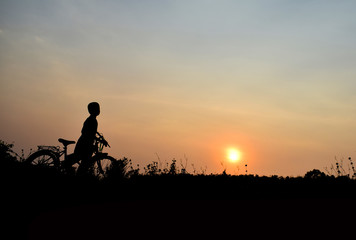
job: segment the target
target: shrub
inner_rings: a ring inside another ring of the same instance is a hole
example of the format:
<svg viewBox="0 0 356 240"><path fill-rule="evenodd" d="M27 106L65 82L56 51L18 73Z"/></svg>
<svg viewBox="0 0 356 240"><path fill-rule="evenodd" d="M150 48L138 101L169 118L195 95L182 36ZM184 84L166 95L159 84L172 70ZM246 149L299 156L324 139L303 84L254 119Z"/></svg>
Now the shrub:
<svg viewBox="0 0 356 240"><path fill-rule="evenodd" d="M0 158L3 163L8 163L17 161L16 153L12 150L13 146L14 146L13 144L9 144L1 140L0 141Z"/></svg>
<svg viewBox="0 0 356 240"><path fill-rule="evenodd" d="M318 179L326 177L326 174L317 169L313 169L312 171L308 171L305 175L304 177L308 179Z"/></svg>

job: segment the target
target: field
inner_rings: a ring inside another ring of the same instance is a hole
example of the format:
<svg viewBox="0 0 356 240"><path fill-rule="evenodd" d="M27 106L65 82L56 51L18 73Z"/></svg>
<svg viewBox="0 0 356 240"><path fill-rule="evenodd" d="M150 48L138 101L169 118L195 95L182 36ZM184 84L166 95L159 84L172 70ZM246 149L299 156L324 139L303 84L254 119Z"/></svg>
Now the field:
<svg viewBox="0 0 356 240"><path fill-rule="evenodd" d="M26 165L8 152L2 150L1 159L2 219L5 223L3 232L15 237L34 239L81 239L162 238L167 239L188 238L221 238L228 235L253 238L280 236L286 238L305 238L307 233L309 237L318 238L334 234L338 237L354 233L356 189L356 180L349 176L339 176L327 175L318 170L309 171L304 177L289 177L246 175L232 176L224 173L212 175L200 174L191 174L177 170L173 162L169 167L161 170L147 166L145 173L139 173L131 168L128 159L120 160L118 165L112 166L105 178L99 179L89 176L79 177L75 175L62 173L46 167Z"/></svg>

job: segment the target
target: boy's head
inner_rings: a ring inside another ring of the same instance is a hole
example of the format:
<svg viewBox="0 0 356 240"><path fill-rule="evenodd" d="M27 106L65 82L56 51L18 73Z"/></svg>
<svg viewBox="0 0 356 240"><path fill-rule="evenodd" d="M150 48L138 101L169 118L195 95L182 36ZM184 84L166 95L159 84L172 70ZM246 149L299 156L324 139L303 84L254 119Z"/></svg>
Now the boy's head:
<svg viewBox="0 0 356 240"><path fill-rule="evenodd" d="M91 115L98 116L100 113L100 107L98 103L96 102L92 102L88 104L88 110L90 114Z"/></svg>

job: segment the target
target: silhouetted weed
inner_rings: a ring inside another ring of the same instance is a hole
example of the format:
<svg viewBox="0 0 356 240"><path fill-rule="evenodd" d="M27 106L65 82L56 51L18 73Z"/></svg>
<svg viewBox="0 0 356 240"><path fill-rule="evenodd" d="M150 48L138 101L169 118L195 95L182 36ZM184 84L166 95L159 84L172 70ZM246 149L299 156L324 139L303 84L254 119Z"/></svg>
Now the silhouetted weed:
<svg viewBox="0 0 356 240"><path fill-rule="evenodd" d="M170 164L163 165L156 161L148 164L141 173L139 167L133 167L132 161L126 158L115 161L105 169L106 173L103 179L97 179L89 176L81 177L41 166L30 166L20 161L12 149L13 145L0 141L0 163L2 171L2 181L13 182L17 189L26 187L24 191L28 192L32 190L48 192L48 189L59 192L66 192L64 196L71 193L80 194L79 188L83 193L92 188L96 189L101 193L95 196L102 197L103 192L112 196L117 192L118 196L129 196L133 198L231 198L262 197L272 198L279 197L309 197L314 196L335 197L356 196L354 190L356 186L355 171L351 158L347 159L350 169L348 175L343 166L344 162L338 161L334 169L334 174L326 174L317 169L308 172L302 177L262 176L247 174L247 165L244 175L231 175L224 171L220 174L206 174L204 170L197 172L194 167L191 174L186 170L187 160L185 164L180 163L181 171L177 165L177 160L173 159Z"/></svg>
<svg viewBox="0 0 356 240"><path fill-rule="evenodd" d="M327 173L329 176L342 177L348 177L352 179L356 179L356 171L351 157L348 158L348 161L346 165L347 169L347 172L345 169L344 159L342 157L339 161L339 159L335 157L335 163L333 164L331 164L330 168L326 167L324 168Z"/></svg>

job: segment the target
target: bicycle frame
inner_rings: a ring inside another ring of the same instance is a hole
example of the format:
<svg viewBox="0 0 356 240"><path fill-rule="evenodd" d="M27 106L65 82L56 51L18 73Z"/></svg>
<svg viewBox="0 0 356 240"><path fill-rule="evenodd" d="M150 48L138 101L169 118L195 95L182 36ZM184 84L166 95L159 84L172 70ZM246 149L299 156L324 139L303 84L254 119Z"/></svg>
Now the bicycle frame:
<svg viewBox="0 0 356 240"><path fill-rule="evenodd" d="M91 158L94 160L101 156L106 155L107 157L108 153L104 153L102 152L105 146L110 147L110 146L103 136L103 135L97 132L96 134L98 135L94 141L94 146L95 146L93 154ZM51 150L57 154L60 162L66 161L68 156L67 149L67 145L65 145L63 146L63 150L58 146L43 146L41 147L45 147L49 150ZM64 155L64 160L61 161L60 156Z"/></svg>
<svg viewBox="0 0 356 240"><path fill-rule="evenodd" d="M49 150L55 154L60 162L66 161L68 156L67 150L67 146L69 145L64 145L62 149L60 146L38 145L38 151L41 150ZM111 147L110 146L106 140L104 138L102 134L98 133L97 132L98 137L96 138L94 143L95 147L92 158L94 159L99 156L106 155L108 154L102 152L105 146ZM64 159L60 159L64 154Z"/></svg>
<svg viewBox="0 0 356 240"><path fill-rule="evenodd" d="M38 150L30 155L26 160L28 163L37 165L38 164L43 164L57 168L58 170L66 172L67 171L72 172L73 167L79 169L83 163L78 161L84 159L76 159L77 156L74 154L67 154L67 146L76 142L67 140L61 138L57 140L64 145L62 147L58 146L54 146L42 145L38 146ZM110 146L101 134L97 133L99 135L95 139L94 144L95 148L92 156L90 162L86 162L81 169L85 169L88 167L87 164L94 164L89 167L97 176L104 174L106 167L114 161L116 161L116 159L108 155L108 153L102 153L104 147ZM74 166L75 164L79 164L79 166Z"/></svg>

